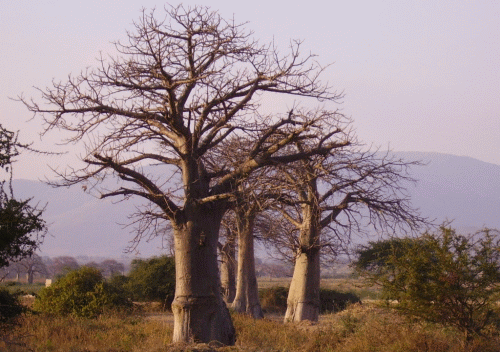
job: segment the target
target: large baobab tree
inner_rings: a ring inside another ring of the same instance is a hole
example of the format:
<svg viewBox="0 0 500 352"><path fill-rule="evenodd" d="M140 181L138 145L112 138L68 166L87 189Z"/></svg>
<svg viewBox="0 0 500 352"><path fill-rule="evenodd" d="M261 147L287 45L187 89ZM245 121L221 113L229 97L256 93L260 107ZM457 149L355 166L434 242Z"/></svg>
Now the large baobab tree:
<svg viewBox="0 0 500 352"><path fill-rule="evenodd" d="M82 142L85 146L84 166L59 173L62 186L88 182L98 189L100 180L113 175L122 180L114 190L101 187L101 197L141 197L153 205L146 215L159 217L170 222L173 229L176 267L176 289L172 308L174 315L173 342L217 340L226 344L234 343L234 327L221 295L217 257L218 234L221 220L240 182L258 169L277 164L285 164L320 154L325 154L346 142L338 132L327 127L335 112L326 110L292 110L281 115L265 116L259 113L259 94L284 94L321 100L323 104L337 100L339 96L318 79L324 70L311 57L299 55L299 42L293 42L287 55L282 55L271 45L261 45L240 25L227 21L206 7L187 8L179 6L166 8L166 16L161 21L154 12L144 12L125 42L117 42L117 56L100 60L99 65L63 82L54 82L52 87L41 90L42 100L37 102L20 97L27 107L45 121L47 130L60 129L73 133L67 143ZM241 137L254 141L239 164L225 165L217 162L214 153L224 140ZM309 142L304 150L286 150L290 144L306 138ZM156 176L145 170L144 165L159 164Z"/></svg>
<svg viewBox="0 0 500 352"><path fill-rule="evenodd" d="M283 197L282 207L276 207L295 229L288 232L290 245L294 255L294 271L289 292L285 321L299 321L306 320L317 321L319 313L320 263L320 254L322 250L330 248L336 251L350 242L352 233L362 233L371 226L380 231L414 231L428 222L411 207L410 200L405 191L406 182L412 181L407 172L408 167L419 163L402 161L376 152L360 152L348 147L344 150L337 150L326 156L318 156L284 166L275 175L274 183L282 186L289 197ZM305 147L300 141L296 145L299 151ZM270 238L283 244L282 239Z"/></svg>

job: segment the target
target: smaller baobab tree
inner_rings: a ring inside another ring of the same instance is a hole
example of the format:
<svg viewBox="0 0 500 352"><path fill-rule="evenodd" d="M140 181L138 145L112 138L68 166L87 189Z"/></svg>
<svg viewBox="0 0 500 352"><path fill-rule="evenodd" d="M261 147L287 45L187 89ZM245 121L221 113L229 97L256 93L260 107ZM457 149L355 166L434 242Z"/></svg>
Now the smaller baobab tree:
<svg viewBox="0 0 500 352"><path fill-rule="evenodd" d="M266 195L257 191L258 185L253 181L258 182L259 178L258 175L251 178L244 183L240 184L238 190L235 202L234 201L233 212L235 219L237 233L238 251L237 274L236 294L232 304L232 307L235 311L248 314L257 319L263 318L263 314L258 295L258 289L255 266L254 233L255 221L259 212L263 211L266 206Z"/></svg>
<svg viewBox="0 0 500 352"><path fill-rule="evenodd" d="M237 263L236 258L236 250L237 232L233 214L230 210L229 212L227 212L222 220L221 227L221 231L219 237L220 238L218 246L220 258L220 268L221 284L224 299L228 305L233 302L236 292L236 267Z"/></svg>
<svg viewBox="0 0 500 352"><path fill-rule="evenodd" d="M294 271L289 293L285 321L299 321L306 320L317 321L319 313L320 253L326 249L336 254L339 249L349 244L354 233L361 234L367 232L370 227L380 232L415 231L428 222L411 207L409 198L405 189L406 182L413 181L408 172L409 167L418 163L396 159L387 154L383 155L376 152L363 152L350 147L334 151L328 155L315 157L285 166L275 176L275 182L283 187L288 196L276 209L295 229L288 232L290 248L294 256ZM303 144L297 143L297 148L301 149Z"/></svg>
<svg viewBox="0 0 500 352"><path fill-rule="evenodd" d="M258 295L258 289L255 266L255 258L254 241L256 229L256 221L259 214L273 206L281 197L282 188L269 181L268 174L272 173L275 165L258 170L248 177L237 184L231 203L232 221L236 230L238 254L236 291L232 306L235 311L247 314L257 319L264 318ZM218 152L217 159L227 165L241 163L254 146L251 139L241 137L228 141ZM329 132L320 138L333 139L337 141L332 150L343 148L349 144L348 134L344 132L341 115L336 112L316 110L314 115L328 117L322 123L328 124ZM284 137L279 129L275 128L267 132L270 140L279 140ZM308 149L304 148L293 152L300 153ZM287 147L287 151L294 150ZM293 112L289 112L291 117Z"/></svg>
<svg viewBox="0 0 500 352"><path fill-rule="evenodd" d="M34 253L27 257L26 257L19 261L11 264L17 271L18 275L22 273L26 275L28 284L32 284L36 274L43 275L48 275L48 271L44 263L42 258Z"/></svg>

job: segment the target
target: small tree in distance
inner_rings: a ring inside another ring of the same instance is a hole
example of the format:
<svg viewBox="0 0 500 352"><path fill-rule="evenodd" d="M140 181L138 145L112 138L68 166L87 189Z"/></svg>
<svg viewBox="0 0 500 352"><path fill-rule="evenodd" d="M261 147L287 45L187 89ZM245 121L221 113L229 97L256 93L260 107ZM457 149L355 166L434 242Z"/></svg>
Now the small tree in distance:
<svg viewBox="0 0 500 352"><path fill-rule="evenodd" d="M467 236L457 234L452 228L441 226L439 233L426 233L417 238L393 239L372 243L358 251L358 258L354 265L358 273L372 283L380 285L385 299L397 301L394 307L405 313L423 318L427 320L455 327L463 332L467 341L481 334L485 327L498 321L500 317L495 305L500 296L500 236L498 231L486 230Z"/></svg>

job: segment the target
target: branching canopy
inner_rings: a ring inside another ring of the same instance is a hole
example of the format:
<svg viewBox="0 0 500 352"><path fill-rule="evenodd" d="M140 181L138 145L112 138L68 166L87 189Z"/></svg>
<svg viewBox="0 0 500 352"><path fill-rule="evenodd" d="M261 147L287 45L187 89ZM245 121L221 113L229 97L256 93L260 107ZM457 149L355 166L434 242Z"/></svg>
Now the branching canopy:
<svg viewBox="0 0 500 352"><path fill-rule="evenodd" d="M166 17L159 20L156 12L144 12L126 41L116 43L117 57L100 58L98 67L68 78L66 82L54 82L52 87L40 91L44 105L20 96L21 101L34 113L43 117L47 130L60 129L73 133L66 143L83 142L86 148L85 167L60 173L63 185L100 180L112 173L125 181L116 189L102 189L102 197L117 196L141 196L159 208L166 219L181 225L187 208L194 206L222 206L230 196L238 182L257 169L278 163L289 163L318 154L325 154L347 141L338 138L338 133L329 133L328 123L338 113L324 109L292 109L280 116L263 115L259 110L259 95L264 94L283 94L310 98L332 103L341 97L320 81L320 75L326 69L316 62L313 55L300 55L301 42L292 42L288 55L281 55L273 45L261 45L239 24L222 19L219 14L204 7L186 8L182 6L166 8ZM252 144L238 164L220 165L216 155L227 140L249 139ZM154 176L145 171L144 166L153 164L170 165L168 175L179 169L179 183L171 182L170 178ZM309 140L308 147L301 151L286 152L287 146L304 139ZM182 192L175 188L180 182Z"/></svg>

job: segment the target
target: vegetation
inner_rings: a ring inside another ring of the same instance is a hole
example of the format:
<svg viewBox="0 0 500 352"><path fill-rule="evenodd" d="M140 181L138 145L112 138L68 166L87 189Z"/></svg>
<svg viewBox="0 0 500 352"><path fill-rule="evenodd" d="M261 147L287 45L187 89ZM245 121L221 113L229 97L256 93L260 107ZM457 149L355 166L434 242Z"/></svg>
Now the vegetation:
<svg viewBox="0 0 500 352"><path fill-rule="evenodd" d="M330 289L322 288L320 290L320 305L319 309L322 314L338 312L347 308L350 304L361 303L360 298L353 293L349 292L345 293ZM267 313L275 313L284 314L287 308L287 300L289 289L281 286L277 286L259 290L259 297L263 310Z"/></svg>
<svg viewBox="0 0 500 352"><path fill-rule="evenodd" d="M17 134L7 130L0 124L0 168L3 174L4 179L0 179L0 267L7 266L10 261L18 260L31 255L38 247L42 239L46 229L46 225L44 221L41 217L43 209L38 209L29 204L30 200L18 200L14 198L11 181L12 169L12 165L15 157L19 155L19 149L28 148L29 146L18 142Z"/></svg>
<svg viewBox="0 0 500 352"><path fill-rule="evenodd" d="M5 288L0 288L0 324L9 322L20 315L25 311L25 307L22 306L18 299L19 293L13 293Z"/></svg>
<svg viewBox="0 0 500 352"><path fill-rule="evenodd" d="M119 307L126 307L131 305L130 301L121 295L105 282L100 271L94 268L83 267L76 271L72 271L63 276L50 286L45 288L40 291L34 305L34 310L42 312L62 316L69 315L83 317L95 317L102 313L107 309Z"/></svg>
<svg viewBox="0 0 500 352"><path fill-rule="evenodd" d="M500 317L496 304L500 296L500 237L496 231L483 230L473 235L465 236L457 234L453 229L442 226L437 234L426 233L417 238L393 239L371 244L359 251L355 267L361 275L368 279L371 284L381 285L383 296L387 301L394 300L394 307L408 314L420 317L430 321L456 327L463 332L468 341L483 334L491 326L499 323Z"/></svg>
<svg viewBox="0 0 500 352"><path fill-rule="evenodd" d="M217 343L184 345L180 344L171 344L173 335L172 314L166 313L160 316L125 316L118 314L106 314L94 319L40 315L29 315L24 318L22 324L5 332L4 340L0 339L0 350L15 352L30 350L38 352L84 352L97 351L101 352L124 351L144 352L175 351L216 351L225 352L232 351L343 352L400 352L496 352L500 350L500 337L497 331L490 331L486 337L477 339L468 345L464 345L459 331L423 321L408 319L394 311L367 306L354 305L339 313L320 316L318 324L285 324L281 321L266 319L256 320L245 315L232 314L237 334L236 344L232 347L222 347Z"/></svg>
<svg viewBox="0 0 500 352"><path fill-rule="evenodd" d="M116 276L109 282L118 288L122 288L134 301L156 301L165 302L169 309L174 296L175 286L175 261L173 257L165 256L160 257L154 257L146 260L138 259L134 259L131 264L131 270L128 276Z"/></svg>
<svg viewBox="0 0 500 352"><path fill-rule="evenodd" d="M253 246L256 213L269 210L262 200L280 201L272 206L269 219L280 213L289 223L288 228L275 226L284 237L271 236L271 242L287 243L295 264L290 289L272 288L262 292L262 300L268 309L282 312L286 302L285 320L318 322L320 311L340 312L359 300L355 295L320 289L320 255L329 249L335 257L351 243L351 235L370 225L385 232L415 231L428 222L411 207L404 185L413 180L406 171L414 163L360 149L349 120L333 105L343 97L320 79L326 67L319 64L312 54L302 56L301 41L293 41L284 56L273 44L259 44L241 24L224 20L218 13L202 6L188 7L168 5L164 17L144 11L125 41L115 43L117 57L102 57L98 65L41 90L41 102L21 96L19 100L46 124L44 134L56 128L71 133L65 143L81 143L85 147L83 165L60 172L56 186L83 185L82 189L99 191L101 198L118 197L125 200L136 196L148 202L131 217L137 231L136 240L157 235L166 228L173 229L175 260L167 257L133 261L130 277L114 275L124 270L115 262L105 263L112 282L106 282L97 263L66 274L40 293L33 308L43 314L53 331L66 315L70 325L86 326L109 309L132 304L126 299L171 301L175 324L172 333L173 342L182 344L197 341L234 345L236 337L235 325L222 297L217 252L219 232L224 215L231 209L237 216L239 271L233 309L261 318L263 314L258 301ZM500 320L495 304L499 294L500 266L498 241L488 230L474 237L457 236L453 230L442 228L442 234L376 244L359 251L358 272L380 286L387 301L396 300L395 307L411 316L425 319L412 321L412 333L437 323L453 327L451 334L464 333L467 341L488 335L495 344L497 336L488 330ZM395 350L420 350L418 344L393 339L409 335L404 327L408 320L393 312L375 312L385 323L372 322L366 313L349 310L336 316L329 326L279 325L269 321L257 323L235 315L239 347L254 349L303 350L361 350L365 347L350 338L372 337L371 343L380 338L388 317L402 329L386 331L388 338L378 345ZM5 191L2 183L0 198L0 266L33 253L39 242L31 235L45 230L40 210L30 207L27 201L18 201ZM307 98L314 103L296 104L281 113L261 114L260 98L265 94ZM0 167L8 171L17 146L16 135L2 129L0 144ZM109 349L128 350L142 348L147 338L132 328L129 338L134 344L105 346ZM48 267L54 275L79 265L62 256ZM255 178L272 187L272 194L261 188L243 189L256 185ZM56 348L50 339L36 348L51 350ZM116 177L119 181L103 184L107 177ZM442 347L431 343L433 351ZM321 108L308 107L321 102Z"/></svg>

